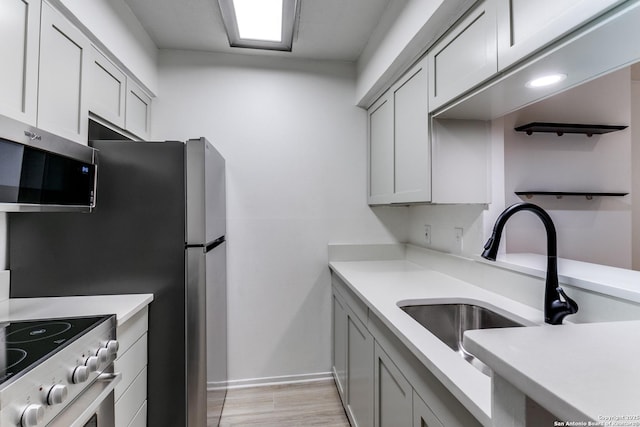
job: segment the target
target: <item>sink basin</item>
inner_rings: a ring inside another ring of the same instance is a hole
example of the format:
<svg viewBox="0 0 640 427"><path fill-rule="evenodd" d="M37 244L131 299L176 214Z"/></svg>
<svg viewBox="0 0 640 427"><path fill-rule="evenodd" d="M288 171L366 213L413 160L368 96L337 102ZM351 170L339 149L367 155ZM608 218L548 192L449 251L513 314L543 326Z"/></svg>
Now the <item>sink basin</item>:
<svg viewBox="0 0 640 427"><path fill-rule="evenodd" d="M491 374L491 369L463 348L463 334L467 330L514 327L520 327L524 325L507 318L489 309L471 304L457 304L412 305L400 307L405 312L461 356L465 360L487 375Z"/></svg>

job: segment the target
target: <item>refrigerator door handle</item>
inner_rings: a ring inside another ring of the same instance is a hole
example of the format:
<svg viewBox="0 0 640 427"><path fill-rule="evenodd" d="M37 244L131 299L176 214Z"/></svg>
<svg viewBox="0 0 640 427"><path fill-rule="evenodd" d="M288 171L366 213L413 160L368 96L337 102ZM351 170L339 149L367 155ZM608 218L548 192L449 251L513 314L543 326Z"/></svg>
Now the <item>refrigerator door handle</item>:
<svg viewBox="0 0 640 427"><path fill-rule="evenodd" d="M223 236L216 239L214 240L205 244L185 244L186 248L204 248L204 252L206 253L212 250L220 245L226 241L225 236Z"/></svg>

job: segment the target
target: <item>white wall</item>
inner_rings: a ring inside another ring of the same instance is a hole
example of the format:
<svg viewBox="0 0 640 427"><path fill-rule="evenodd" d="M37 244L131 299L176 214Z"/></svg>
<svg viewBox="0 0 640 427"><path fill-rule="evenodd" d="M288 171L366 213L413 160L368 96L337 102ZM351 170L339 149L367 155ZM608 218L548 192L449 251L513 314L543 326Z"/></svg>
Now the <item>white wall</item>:
<svg viewBox="0 0 640 427"><path fill-rule="evenodd" d="M631 192L631 129L590 138L580 135L535 134L531 136L513 131L513 127L535 121L549 122L612 124L630 125L630 74L627 68L550 98L505 117L505 196L507 205L522 200L512 193L517 190ZM626 268L631 268L631 196L623 197L596 197L591 201L578 197L566 197L560 200L550 197L535 197L529 201L547 209L555 223L558 233L558 252L560 257ZM517 214L507 227L507 252L546 253L545 236L541 222L531 214Z"/></svg>
<svg viewBox="0 0 640 427"><path fill-rule="evenodd" d="M154 43L145 31L127 4L122 0L55 0L60 2L90 31L96 36L98 40L120 60L140 82L144 86L153 94L157 94L157 70L156 66L157 54L157 49Z"/></svg>
<svg viewBox="0 0 640 427"><path fill-rule="evenodd" d="M395 242L406 239L406 208L369 208L366 204L366 113L353 105L356 72L352 64L287 60L277 58L162 50L159 57L159 88L161 94L154 103L153 138L178 140L205 135L221 152L227 161L228 260L230 381L325 372L330 370L330 279L327 264L327 243L375 243Z"/></svg>

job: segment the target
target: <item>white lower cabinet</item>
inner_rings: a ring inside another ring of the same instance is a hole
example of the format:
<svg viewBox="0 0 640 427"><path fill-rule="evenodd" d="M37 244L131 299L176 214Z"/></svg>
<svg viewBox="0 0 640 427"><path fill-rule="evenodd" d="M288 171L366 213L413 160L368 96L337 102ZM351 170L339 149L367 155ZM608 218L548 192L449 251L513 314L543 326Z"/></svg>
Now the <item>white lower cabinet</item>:
<svg viewBox="0 0 640 427"><path fill-rule="evenodd" d="M334 377L339 389L342 381L344 390L340 395L352 426L365 427L480 427L481 425L471 414L445 387L363 303L336 275L332 274L333 306L333 364ZM344 369L337 365L344 357L346 361L344 381L339 374Z"/></svg>
<svg viewBox="0 0 640 427"><path fill-rule="evenodd" d="M413 404L412 400L413 390L410 384L393 362L380 346L376 341L375 347L374 378L375 389L374 392L374 427L412 427L413 423L412 410Z"/></svg>
<svg viewBox="0 0 640 427"><path fill-rule="evenodd" d="M354 314L347 309L347 370L346 374L347 384L347 397L346 401L347 411L351 419L353 427L367 427L373 425L373 396L374 392L373 365L374 340L372 336L364 325Z"/></svg>
<svg viewBox="0 0 640 427"><path fill-rule="evenodd" d="M346 358L347 328L347 315L344 300L335 291L332 296L332 303L333 329L332 333L333 345L333 373L340 396L344 400L346 391Z"/></svg>
<svg viewBox="0 0 640 427"><path fill-rule="evenodd" d="M428 406L426 404L414 390L413 395L413 427L444 427Z"/></svg>
<svg viewBox="0 0 640 427"><path fill-rule="evenodd" d="M122 378L116 387L114 395L115 405L115 427L121 427L146 426L147 368L148 344L147 340L148 320L148 308L145 308L117 328L117 337L120 345L118 356L114 362L114 371L122 374Z"/></svg>

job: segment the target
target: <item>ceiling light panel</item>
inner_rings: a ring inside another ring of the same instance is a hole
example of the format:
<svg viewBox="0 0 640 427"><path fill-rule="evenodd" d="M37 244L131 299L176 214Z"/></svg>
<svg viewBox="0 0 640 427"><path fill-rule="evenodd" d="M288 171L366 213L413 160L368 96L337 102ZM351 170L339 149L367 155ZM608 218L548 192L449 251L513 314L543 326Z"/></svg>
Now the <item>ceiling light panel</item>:
<svg viewBox="0 0 640 427"><path fill-rule="evenodd" d="M229 41L231 47L237 47L276 50L291 51L294 31L297 15L297 0L218 0Z"/></svg>
<svg viewBox="0 0 640 427"><path fill-rule="evenodd" d="M238 28L239 38L243 40L254 40L278 42L282 42L282 24L283 0L233 0L234 9Z"/></svg>

